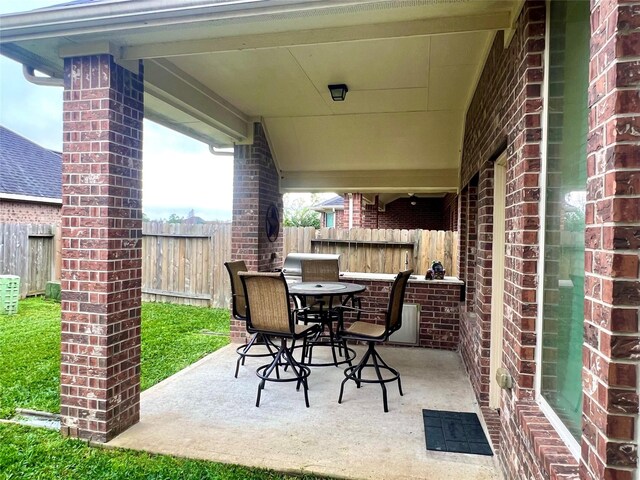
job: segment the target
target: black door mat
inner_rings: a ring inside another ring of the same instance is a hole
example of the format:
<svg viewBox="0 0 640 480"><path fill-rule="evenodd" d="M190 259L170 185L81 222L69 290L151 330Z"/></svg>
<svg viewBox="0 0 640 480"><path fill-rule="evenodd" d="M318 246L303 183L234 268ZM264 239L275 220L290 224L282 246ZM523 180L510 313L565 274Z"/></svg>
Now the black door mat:
<svg viewBox="0 0 640 480"><path fill-rule="evenodd" d="M423 416L427 450L462 453L492 456L493 452L488 442L479 420L477 414L468 412L455 412L423 409Z"/></svg>

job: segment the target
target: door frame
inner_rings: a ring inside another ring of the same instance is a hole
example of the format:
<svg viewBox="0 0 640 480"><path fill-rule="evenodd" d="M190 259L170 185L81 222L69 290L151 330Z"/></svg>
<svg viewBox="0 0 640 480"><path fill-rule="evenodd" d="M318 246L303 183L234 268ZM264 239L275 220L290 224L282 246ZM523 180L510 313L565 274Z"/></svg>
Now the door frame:
<svg viewBox="0 0 640 480"><path fill-rule="evenodd" d="M489 391L489 407L496 409L500 407L500 388L495 380L497 369L501 367L503 350L504 287L505 234L506 184L506 163L507 156L505 151L499 156L494 165L493 213L492 248L491 325L490 348Z"/></svg>

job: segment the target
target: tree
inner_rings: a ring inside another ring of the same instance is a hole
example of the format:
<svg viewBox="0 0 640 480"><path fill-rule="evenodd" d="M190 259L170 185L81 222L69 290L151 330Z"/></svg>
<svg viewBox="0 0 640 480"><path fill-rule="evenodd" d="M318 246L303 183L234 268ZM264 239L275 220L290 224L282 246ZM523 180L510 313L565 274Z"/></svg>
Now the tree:
<svg viewBox="0 0 640 480"><path fill-rule="evenodd" d="M312 194L305 197L294 197L285 193L284 200L284 226L295 227L309 227L320 228L320 213L312 210L310 207L319 202L316 194Z"/></svg>
<svg viewBox="0 0 640 480"><path fill-rule="evenodd" d="M178 223L176 224L182 223L182 222L184 219L185 218L177 215L178 214L172 213L169 217L167 221L169 222L167 223Z"/></svg>

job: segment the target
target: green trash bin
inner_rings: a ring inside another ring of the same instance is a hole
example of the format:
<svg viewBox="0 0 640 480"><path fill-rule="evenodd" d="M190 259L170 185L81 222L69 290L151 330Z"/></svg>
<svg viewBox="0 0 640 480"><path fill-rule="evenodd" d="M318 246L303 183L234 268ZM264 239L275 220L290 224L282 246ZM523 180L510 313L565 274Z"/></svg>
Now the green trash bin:
<svg viewBox="0 0 640 480"><path fill-rule="evenodd" d="M20 277L13 275L0 275L0 315L12 315L17 313L20 287Z"/></svg>

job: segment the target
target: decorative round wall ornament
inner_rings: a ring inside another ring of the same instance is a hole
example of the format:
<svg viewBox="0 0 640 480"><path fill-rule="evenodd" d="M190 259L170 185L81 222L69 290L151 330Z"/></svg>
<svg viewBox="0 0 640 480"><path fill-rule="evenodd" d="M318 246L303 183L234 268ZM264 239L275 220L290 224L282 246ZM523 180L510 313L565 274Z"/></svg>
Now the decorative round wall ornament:
<svg viewBox="0 0 640 480"><path fill-rule="evenodd" d="M265 230L267 237L270 242L274 242L278 238L279 234L279 227L280 223L279 219L278 210L275 204L271 204L268 208L265 219Z"/></svg>

